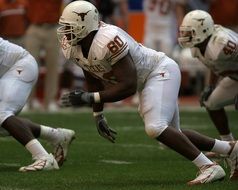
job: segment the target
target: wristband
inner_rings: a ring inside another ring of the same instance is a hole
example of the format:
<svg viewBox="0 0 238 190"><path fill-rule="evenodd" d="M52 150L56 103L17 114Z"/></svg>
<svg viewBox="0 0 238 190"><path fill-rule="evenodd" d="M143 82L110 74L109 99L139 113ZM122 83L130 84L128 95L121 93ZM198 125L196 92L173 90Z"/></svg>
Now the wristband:
<svg viewBox="0 0 238 190"><path fill-rule="evenodd" d="M96 103L100 103L101 102L100 97L100 96L99 92L94 92L96 93L93 93L94 102Z"/></svg>
<svg viewBox="0 0 238 190"><path fill-rule="evenodd" d="M103 114L103 111L99 112L93 112L93 116L96 117Z"/></svg>

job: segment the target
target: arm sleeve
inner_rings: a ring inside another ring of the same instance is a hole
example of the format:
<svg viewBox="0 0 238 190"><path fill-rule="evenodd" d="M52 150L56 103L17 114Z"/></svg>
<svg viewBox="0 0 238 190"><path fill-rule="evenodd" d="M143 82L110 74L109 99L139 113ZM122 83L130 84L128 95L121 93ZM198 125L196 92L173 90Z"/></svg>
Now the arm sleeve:
<svg viewBox="0 0 238 190"><path fill-rule="evenodd" d="M121 59L127 55L129 51L129 47L127 42L124 37L124 36L119 33L114 33L116 34L112 35L110 39L105 48L106 50L106 57L110 63L112 65L113 65L119 61Z"/></svg>

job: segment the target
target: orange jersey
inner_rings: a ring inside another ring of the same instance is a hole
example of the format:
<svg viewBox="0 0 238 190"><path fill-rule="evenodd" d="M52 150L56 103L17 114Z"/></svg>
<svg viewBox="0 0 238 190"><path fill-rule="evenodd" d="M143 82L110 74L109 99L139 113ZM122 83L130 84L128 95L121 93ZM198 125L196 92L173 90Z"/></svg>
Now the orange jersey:
<svg viewBox="0 0 238 190"><path fill-rule="evenodd" d="M3 37L15 37L22 36L25 32L27 27L26 20L26 13L27 1L25 0L17 0L13 1L5 0L0 0L0 35Z"/></svg>
<svg viewBox="0 0 238 190"><path fill-rule="evenodd" d="M34 24L53 23L58 23L59 18L61 13L62 7L62 0L28 0L29 3L28 16L29 21Z"/></svg>
<svg viewBox="0 0 238 190"><path fill-rule="evenodd" d="M225 26L233 26L238 25L238 16L237 12L238 8L238 1L236 0L215 0L211 5L210 11L211 15L213 18L215 23L218 24Z"/></svg>

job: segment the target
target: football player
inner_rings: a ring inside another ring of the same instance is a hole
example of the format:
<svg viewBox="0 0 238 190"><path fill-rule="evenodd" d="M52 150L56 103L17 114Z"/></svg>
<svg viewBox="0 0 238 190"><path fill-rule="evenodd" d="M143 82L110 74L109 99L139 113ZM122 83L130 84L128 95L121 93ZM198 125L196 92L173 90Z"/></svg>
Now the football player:
<svg viewBox="0 0 238 190"><path fill-rule="evenodd" d="M188 182L188 185L207 183L223 179L225 177L225 173L221 166L208 159L199 149L204 150L211 150L228 155L232 164L230 178L237 179L238 173L237 163L238 151L238 142L231 142L212 139L199 134L190 130L181 130L179 124L178 94L181 80L180 72L178 64L164 54L145 47L137 42L128 34L118 27L104 23L99 21L98 11L92 4L85 1L74 1L65 7L59 21L60 26L57 30L58 35L65 57L73 62L83 69L88 87L88 92L78 89L72 91L63 95L61 99L63 106L77 106L92 105L93 113L99 134L110 141L115 143L116 131L109 127L103 112L103 103L119 101L132 95L138 91L139 97L139 110L144 122L147 135L154 139L159 141L182 155L192 162L199 168L201 172L195 179Z"/></svg>
<svg viewBox="0 0 238 190"><path fill-rule="evenodd" d="M204 65L210 69L209 84L205 88L201 95L200 102L201 106L205 106L210 117L219 132L221 139L229 141L234 140L234 138L229 128L228 119L224 107L230 105L236 105L238 90L238 34L223 26L214 24L212 17L207 12L199 10L195 10L188 13L187 12L179 29L180 31L180 36L178 40L181 46L185 48L191 48L192 56L199 59Z"/></svg>
<svg viewBox="0 0 238 190"><path fill-rule="evenodd" d="M144 45L155 50L159 51L163 51L167 55L171 55L173 49L176 42L177 34L177 28L176 19L180 23L183 16L181 16L183 12L184 0L143 0L143 10L145 15L144 36Z"/></svg>
<svg viewBox="0 0 238 190"><path fill-rule="evenodd" d="M25 104L38 77L38 66L35 60L26 50L19 46L0 38L0 111L0 134L5 135L10 135L16 139L20 143L31 153L34 163L20 168L19 171L24 172L32 171L49 170L59 169L66 157L69 144L73 140L75 132L72 130L61 128L57 128L57 129L34 123L26 119L18 117L17 114L21 111ZM48 153L36 138L41 138L46 140L53 145L53 155Z"/></svg>

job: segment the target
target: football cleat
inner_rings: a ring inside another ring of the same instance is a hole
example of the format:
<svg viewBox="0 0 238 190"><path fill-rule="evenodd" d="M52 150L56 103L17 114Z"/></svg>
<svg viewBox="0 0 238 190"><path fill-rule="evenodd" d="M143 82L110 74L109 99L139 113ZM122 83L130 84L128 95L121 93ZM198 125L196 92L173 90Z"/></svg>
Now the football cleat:
<svg viewBox="0 0 238 190"><path fill-rule="evenodd" d="M202 166L200 169L199 175L193 180L187 183L189 186L202 184L207 183L216 182L214 181L219 181L223 180L226 174L225 173L225 172L221 166L215 163L214 164L206 165Z"/></svg>
<svg viewBox="0 0 238 190"><path fill-rule="evenodd" d="M21 172L25 172L40 171L55 170L59 169L58 163L57 162L52 154L49 154L41 158L36 159L34 163L30 165L21 167L19 170Z"/></svg>
<svg viewBox="0 0 238 190"><path fill-rule="evenodd" d="M228 159L229 161L230 168L231 170L230 175L230 179L233 180L238 180L238 141L236 141L233 146L231 150L231 152Z"/></svg>
<svg viewBox="0 0 238 190"><path fill-rule="evenodd" d="M66 160L67 155L69 147L69 146L71 143L75 138L75 132L73 130L67 129L60 128L56 129L60 132L62 138L58 142L53 144L53 154L59 166L62 166L64 161Z"/></svg>

